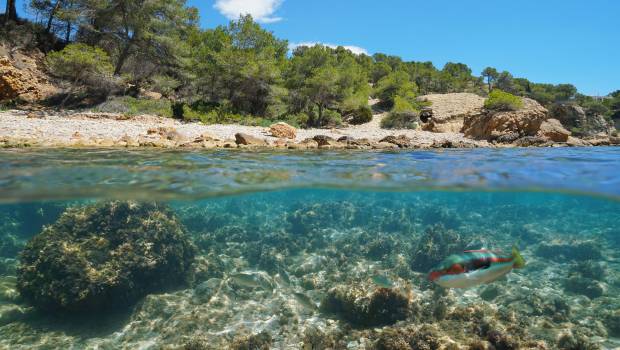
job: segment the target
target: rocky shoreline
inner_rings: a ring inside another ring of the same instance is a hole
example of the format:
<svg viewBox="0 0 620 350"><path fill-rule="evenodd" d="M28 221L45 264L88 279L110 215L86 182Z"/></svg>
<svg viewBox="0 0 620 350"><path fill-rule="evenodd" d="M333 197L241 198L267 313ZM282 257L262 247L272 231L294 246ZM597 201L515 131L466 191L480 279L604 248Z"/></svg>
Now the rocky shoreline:
<svg viewBox="0 0 620 350"><path fill-rule="evenodd" d="M583 140L568 136L565 142L558 142L551 139L538 136L517 137L504 143L475 140L462 133L401 129L382 129L376 121L363 125L332 129L295 129L283 123L275 124L271 128L236 125L206 125L199 123L182 122L157 116L130 116L106 113L68 113L61 115L53 115L43 112L10 111L0 112L0 148L40 147L60 147L111 148L142 147L204 149L238 148L303 149L358 149L367 150L502 147L537 146L547 147L615 145L620 144L620 138L612 137Z"/></svg>

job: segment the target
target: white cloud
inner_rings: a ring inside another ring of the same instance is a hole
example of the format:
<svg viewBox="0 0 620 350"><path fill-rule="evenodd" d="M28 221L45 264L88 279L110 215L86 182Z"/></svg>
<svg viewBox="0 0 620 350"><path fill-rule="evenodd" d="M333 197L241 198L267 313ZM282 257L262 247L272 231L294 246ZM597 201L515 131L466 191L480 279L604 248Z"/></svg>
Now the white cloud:
<svg viewBox="0 0 620 350"><path fill-rule="evenodd" d="M350 51L354 54L358 55L363 54L368 55L368 51L366 49L356 46L346 45L336 45L327 43L315 42L302 42L300 43L293 43L289 44L289 48L291 51L298 47L300 47L304 46L309 47L319 45L321 45L332 48L336 48L339 46L341 46Z"/></svg>
<svg viewBox="0 0 620 350"><path fill-rule="evenodd" d="M238 19L240 15L250 14L256 21L264 23L271 23L280 21L282 17L273 16L284 0L216 0L214 7L216 9L224 16L232 20Z"/></svg>

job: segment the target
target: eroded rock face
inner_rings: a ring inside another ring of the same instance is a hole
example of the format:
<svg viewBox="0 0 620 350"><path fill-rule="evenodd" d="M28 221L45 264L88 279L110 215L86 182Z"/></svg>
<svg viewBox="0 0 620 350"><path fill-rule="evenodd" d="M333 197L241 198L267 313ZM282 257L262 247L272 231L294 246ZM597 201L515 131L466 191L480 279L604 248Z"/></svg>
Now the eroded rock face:
<svg viewBox="0 0 620 350"><path fill-rule="evenodd" d="M76 313L94 312L123 307L136 301L148 293L158 291L177 286L186 282L194 259L195 249L184 231L183 227L171 211L155 204L116 201L68 209L54 224L45 227L41 233L29 241L22 253L18 273L17 289L26 301L40 309Z"/></svg>
<svg viewBox="0 0 620 350"><path fill-rule="evenodd" d="M462 131L467 137L479 140L484 140L493 141L505 135L512 135L517 134L521 137L537 135L543 122L548 118L548 110L533 99L523 98L524 107L517 111L506 111L500 112L486 111L477 115L472 115L465 118Z"/></svg>
<svg viewBox="0 0 620 350"><path fill-rule="evenodd" d="M288 124L283 122L279 122L270 126L270 132L272 136L279 138L291 139L295 139L296 137L297 129L292 126Z"/></svg>
<svg viewBox="0 0 620 350"><path fill-rule="evenodd" d="M419 97L421 100L431 102L431 106L424 109L421 117L423 124L423 130L435 132L461 132L465 118L481 114L482 112L485 99L483 97L470 93L450 93L448 94L432 94Z"/></svg>
<svg viewBox="0 0 620 350"><path fill-rule="evenodd" d="M579 136L588 137L592 137L598 135L608 135L615 127L605 119L604 116L598 115L588 115L582 107L572 104L558 104L550 107L550 116L555 119L559 120L563 126L569 129L575 129L579 131Z"/></svg>
<svg viewBox="0 0 620 350"><path fill-rule="evenodd" d="M555 142L566 142L571 134L570 132L563 127L559 120L555 119L548 119L541 124L540 129L538 133L539 135L548 139Z"/></svg>
<svg viewBox="0 0 620 350"><path fill-rule="evenodd" d="M28 102L32 102L43 99L50 96L58 90L50 83L42 67L43 53L37 52L27 55L20 52L14 52L16 53L0 56L0 102L9 100L20 99Z"/></svg>

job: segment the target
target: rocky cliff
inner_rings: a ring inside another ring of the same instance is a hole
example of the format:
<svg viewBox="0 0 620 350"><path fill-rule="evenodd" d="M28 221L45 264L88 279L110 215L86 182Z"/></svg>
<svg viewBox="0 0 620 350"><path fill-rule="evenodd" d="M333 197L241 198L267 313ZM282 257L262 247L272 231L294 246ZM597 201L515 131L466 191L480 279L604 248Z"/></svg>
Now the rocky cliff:
<svg viewBox="0 0 620 350"><path fill-rule="evenodd" d="M18 99L23 101L32 103L47 98L55 93L59 90L54 86L45 72L43 63L44 55L37 49L31 49L26 51L9 46L10 45L0 43L0 102L4 102Z"/></svg>

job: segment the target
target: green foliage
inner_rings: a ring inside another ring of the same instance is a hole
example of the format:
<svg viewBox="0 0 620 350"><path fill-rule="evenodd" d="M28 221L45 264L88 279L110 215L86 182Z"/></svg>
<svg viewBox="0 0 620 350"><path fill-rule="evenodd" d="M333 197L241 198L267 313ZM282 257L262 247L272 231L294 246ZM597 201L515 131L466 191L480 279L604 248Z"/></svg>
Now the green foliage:
<svg viewBox="0 0 620 350"><path fill-rule="evenodd" d="M487 79L488 89L490 92L492 89L492 84L496 81L499 76L499 75L498 71L494 68L490 67L488 67L484 69L482 73L481 72L482 77Z"/></svg>
<svg viewBox="0 0 620 350"><path fill-rule="evenodd" d="M368 106L363 106L351 112L347 116L347 120L350 124L357 125L368 123L372 120L373 116L371 108Z"/></svg>
<svg viewBox="0 0 620 350"><path fill-rule="evenodd" d="M381 127L389 129L395 128L400 129L417 129L420 123L418 106L417 102L412 104L408 99L398 96L396 96L392 110L381 122Z"/></svg>
<svg viewBox="0 0 620 350"><path fill-rule="evenodd" d="M248 15L232 22L227 26L196 33L190 38L191 54L191 64L189 69L194 77L190 94L198 97L207 103L231 109L231 113L259 115L269 118L278 116L266 114L279 110L268 107L280 103L287 93L278 88L282 78L282 70L286 63L286 54L289 46L286 41L277 39L273 34L263 29Z"/></svg>
<svg viewBox="0 0 620 350"><path fill-rule="evenodd" d="M410 80L409 75L403 71L396 71L383 78L377 83L377 87L375 89L375 95L380 101L379 105L383 108L391 109L395 106L395 102L398 97L407 101L412 104L415 100L417 88L416 84Z"/></svg>
<svg viewBox="0 0 620 350"><path fill-rule="evenodd" d="M390 112L385 118L381 120L381 127L387 129L417 129L420 124L418 115L414 113L404 112Z"/></svg>
<svg viewBox="0 0 620 350"><path fill-rule="evenodd" d="M494 89L489 95L487 99L484 104L484 106L486 109L498 111L513 111L521 109L523 106L523 102L521 98L506 92L502 91L498 89Z"/></svg>
<svg viewBox="0 0 620 350"><path fill-rule="evenodd" d="M289 91L289 95L287 99L290 113L295 114L303 113L308 115L308 126L322 127L332 125L337 125L342 122L341 116L348 111L355 110L361 107L367 106L367 99L370 92L367 73L354 54L341 47L334 49L320 45L309 47L300 47L295 50L285 74L285 84Z"/></svg>
<svg viewBox="0 0 620 350"><path fill-rule="evenodd" d="M105 102L95 107L93 110L97 112L110 113L118 113L132 116L145 114L154 115L165 117L172 117L172 110L170 101L165 99L157 100L139 99L128 96L118 97L112 98Z"/></svg>
<svg viewBox="0 0 620 350"><path fill-rule="evenodd" d="M46 62L50 73L60 78L72 81L76 84L89 82L93 84L101 83L98 79L111 77L113 69L109 56L101 49L84 44L79 43L66 46L62 51L53 52L47 55Z"/></svg>

